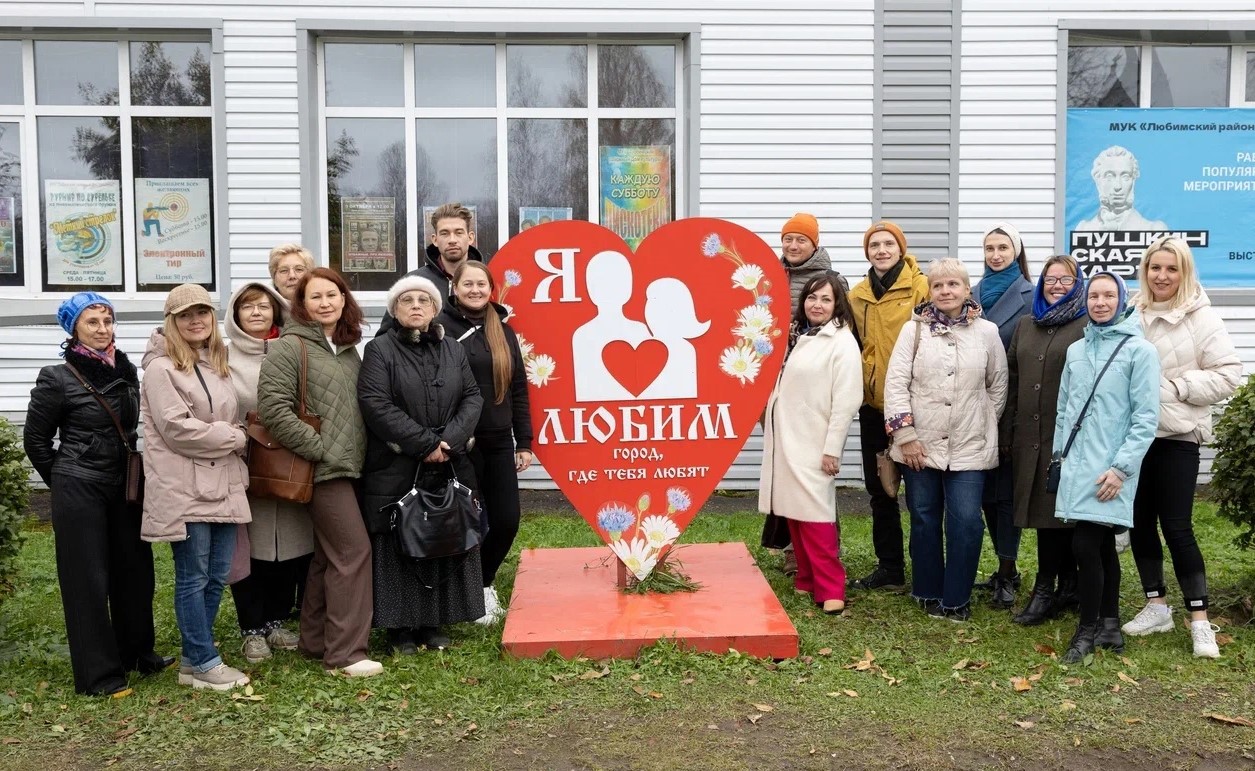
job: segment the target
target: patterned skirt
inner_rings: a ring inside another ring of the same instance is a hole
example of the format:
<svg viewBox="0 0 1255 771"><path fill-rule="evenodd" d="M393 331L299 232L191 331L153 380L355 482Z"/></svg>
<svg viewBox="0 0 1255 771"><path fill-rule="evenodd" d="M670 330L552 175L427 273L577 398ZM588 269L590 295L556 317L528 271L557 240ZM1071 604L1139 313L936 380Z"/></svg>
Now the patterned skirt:
<svg viewBox="0 0 1255 771"><path fill-rule="evenodd" d="M392 629L436 626L476 620L485 614L480 553L479 548L458 556L415 561L400 555L391 534L371 535L374 585L374 627Z"/></svg>

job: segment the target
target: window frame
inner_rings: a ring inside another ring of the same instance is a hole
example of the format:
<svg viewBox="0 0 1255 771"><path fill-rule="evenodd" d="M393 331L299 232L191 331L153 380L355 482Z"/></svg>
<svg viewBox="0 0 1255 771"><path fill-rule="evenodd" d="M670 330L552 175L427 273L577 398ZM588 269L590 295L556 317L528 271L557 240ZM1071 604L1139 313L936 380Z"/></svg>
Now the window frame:
<svg viewBox="0 0 1255 771"><path fill-rule="evenodd" d="M599 120L652 119L673 120L675 139L672 192L676 220L694 214L697 208L690 180L695 180L696 161L690 157L696 144L695 89L692 80L697 32L682 28L661 34L653 30L643 33L588 30L579 35L562 32L530 34L524 29L517 34L475 33L443 34L429 30L398 35L394 26L389 34L370 34L371 23L364 23L365 32L306 30L310 37L307 84L302 93L311 95L315 154L307 168L313 177L312 193L318 201L313 234L306 230L306 240L318 245L318 264L329 264L330 244L326 158L329 138L325 127L329 118L399 118L404 120L407 208L405 270L420 268L425 250L420 212L415 204L418 190L416 121L420 119L494 119L497 148L497 244L504 245L509 237L509 182L508 127L511 119L580 119L587 123L588 186L587 198L589 221L600 221L599 151ZM579 45L587 48L586 87L587 107L531 108L509 106L506 62L508 45ZM495 57L495 105L486 107L435 107L415 105L415 45L493 45ZM329 44L402 44L403 107L328 107L326 103L326 70L325 45ZM601 45L667 45L675 48L675 106L664 108L602 108L598 101L598 52ZM368 299L383 297L382 290L361 290ZM298 33L304 28L298 20Z"/></svg>
<svg viewBox="0 0 1255 771"><path fill-rule="evenodd" d="M1070 39L1063 51L1063 101L1066 109L1068 103L1067 84L1067 52L1074 48L1091 47L1117 47L1138 49L1138 85L1137 104L1123 109L1179 109L1174 107L1153 107L1152 102L1153 49L1157 47L1191 47L1190 45L1161 42L1137 42L1078 35L1078 39ZM1222 47L1230 49L1228 105L1186 109L1222 109L1255 106L1255 102L1243 101L1245 85L1245 52L1255 52L1255 48L1216 42L1200 42L1194 45L1202 47Z"/></svg>
<svg viewBox="0 0 1255 771"><path fill-rule="evenodd" d="M36 18L9 18L0 27L0 39L22 42L22 105L0 105L0 121L19 124L21 146L23 213L23 244L19 254L25 273L22 285L0 286L0 299L46 300L48 313L61 300L90 287L71 291L44 289L45 273L41 250L45 238L38 152L38 119L42 117L119 117L123 262L123 290L109 292L114 301L143 301L135 307L143 311L158 309L168 290L141 290L138 285L138 263L136 250L132 119L140 118L196 117L210 119L213 152L211 186L214 295L225 295L230 284L225 163L225 112L222 20L212 19L151 21L138 19L86 18L79 20ZM115 105L43 105L36 103L34 41L112 42L118 49L119 103ZM155 106L130 104L131 42L200 42L208 49L211 78L210 104L202 106ZM47 318L44 313L32 313L33 308L44 310L45 302L35 306L0 314L5 324L30 317Z"/></svg>
<svg viewBox="0 0 1255 771"><path fill-rule="evenodd" d="M1247 74L1247 63L1248 57L1255 57L1255 44L1246 46L1234 46L1231 61L1229 102L1231 107L1255 107L1255 99L1247 100L1246 95L1248 85Z"/></svg>

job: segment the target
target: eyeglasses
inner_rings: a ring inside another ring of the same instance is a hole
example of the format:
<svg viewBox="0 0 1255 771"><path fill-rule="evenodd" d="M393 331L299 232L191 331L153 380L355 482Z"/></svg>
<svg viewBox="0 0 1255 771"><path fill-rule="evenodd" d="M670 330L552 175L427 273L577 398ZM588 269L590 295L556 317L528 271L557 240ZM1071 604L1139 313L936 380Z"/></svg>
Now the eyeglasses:
<svg viewBox="0 0 1255 771"><path fill-rule="evenodd" d="M272 311L272 306L268 303L251 303L240 306L240 311L245 314L251 314L255 312L261 312L263 313Z"/></svg>
<svg viewBox="0 0 1255 771"><path fill-rule="evenodd" d="M1045 276L1043 279L1043 284L1047 286L1056 285L1060 285L1064 287L1070 287L1074 285L1077 279L1069 276L1057 277Z"/></svg>
<svg viewBox="0 0 1255 771"><path fill-rule="evenodd" d="M433 304L431 297L426 294L420 294L415 297L402 297L398 304L406 307L417 306L422 308L431 307Z"/></svg>

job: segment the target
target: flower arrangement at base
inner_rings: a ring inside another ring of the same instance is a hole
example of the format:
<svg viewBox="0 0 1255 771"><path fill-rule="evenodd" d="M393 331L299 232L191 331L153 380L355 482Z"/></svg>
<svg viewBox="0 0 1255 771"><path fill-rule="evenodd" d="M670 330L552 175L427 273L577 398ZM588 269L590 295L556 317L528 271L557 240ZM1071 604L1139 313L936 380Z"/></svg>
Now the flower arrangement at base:
<svg viewBox="0 0 1255 771"><path fill-rule="evenodd" d="M629 590L638 593L653 591L667 592L696 590L699 586L678 570L678 563L670 559L675 542L682 532L671 515L688 510L692 505L692 494L686 487L672 486L665 490L666 509L661 512L650 513L652 501L648 493L640 495L634 508L621 501L604 502L597 513L597 527L606 534L611 549L617 558L622 561L630 573Z"/></svg>

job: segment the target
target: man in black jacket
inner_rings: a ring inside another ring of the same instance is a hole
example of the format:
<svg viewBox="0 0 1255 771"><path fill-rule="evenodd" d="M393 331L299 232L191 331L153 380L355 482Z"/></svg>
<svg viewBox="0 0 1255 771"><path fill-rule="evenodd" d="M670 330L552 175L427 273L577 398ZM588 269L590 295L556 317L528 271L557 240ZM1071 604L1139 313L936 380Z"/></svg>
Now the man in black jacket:
<svg viewBox="0 0 1255 771"><path fill-rule="evenodd" d="M474 245L473 215L471 211L460 203L448 203L437 208L429 218L433 233L432 243L426 246L426 263L421 267L409 273L405 277L419 276L431 280L441 295L442 304L448 302L452 278L457 269L468 259L483 261L482 256ZM383 334L394 326L393 316L386 311L376 335Z"/></svg>

